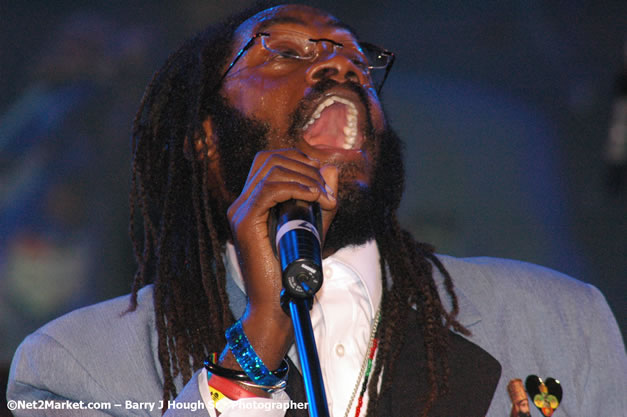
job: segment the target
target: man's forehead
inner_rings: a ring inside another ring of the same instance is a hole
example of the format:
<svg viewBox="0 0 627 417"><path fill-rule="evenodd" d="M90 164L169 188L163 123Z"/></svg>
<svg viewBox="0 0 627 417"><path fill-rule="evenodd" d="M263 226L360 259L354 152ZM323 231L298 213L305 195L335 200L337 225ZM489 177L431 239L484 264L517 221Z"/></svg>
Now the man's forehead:
<svg viewBox="0 0 627 417"><path fill-rule="evenodd" d="M237 35L247 37L276 25L289 24L303 28L332 29L344 31L348 34L352 35L351 29L332 15L321 10L312 7L301 5L284 5L271 8L261 11L244 22L236 31Z"/></svg>

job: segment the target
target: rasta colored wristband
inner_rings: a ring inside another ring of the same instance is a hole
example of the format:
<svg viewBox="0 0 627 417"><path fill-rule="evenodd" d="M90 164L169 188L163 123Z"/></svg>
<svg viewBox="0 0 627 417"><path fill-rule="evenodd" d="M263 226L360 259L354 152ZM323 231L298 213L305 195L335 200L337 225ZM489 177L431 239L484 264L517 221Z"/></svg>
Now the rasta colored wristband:
<svg viewBox="0 0 627 417"><path fill-rule="evenodd" d="M280 383L287 373L287 367L281 367L273 372L268 369L254 350L244 332L241 320L238 320L235 324L230 327L225 333L226 338L229 348L242 369L254 384L266 386L275 386Z"/></svg>
<svg viewBox="0 0 627 417"><path fill-rule="evenodd" d="M208 383L210 387L215 389L231 400L236 400L242 398L253 398L259 396L249 391L235 382L221 377L217 375L212 374L209 379Z"/></svg>
<svg viewBox="0 0 627 417"><path fill-rule="evenodd" d="M223 413L226 409L227 405L234 402L216 388L209 386L210 396L214 407L218 412Z"/></svg>

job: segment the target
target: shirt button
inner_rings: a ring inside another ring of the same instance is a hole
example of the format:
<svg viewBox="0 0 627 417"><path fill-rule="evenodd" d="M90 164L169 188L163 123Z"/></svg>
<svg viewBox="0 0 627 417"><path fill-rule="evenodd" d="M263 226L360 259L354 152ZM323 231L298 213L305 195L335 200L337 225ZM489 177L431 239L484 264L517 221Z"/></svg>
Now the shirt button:
<svg viewBox="0 0 627 417"><path fill-rule="evenodd" d="M329 267L325 267L323 270L323 274L324 278L331 278L333 274L332 272L332 268Z"/></svg>
<svg viewBox="0 0 627 417"><path fill-rule="evenodd" d="M336 353L339 357L343 357L345 352L345 350L343 344L337 344L335 349Z"/></svg>

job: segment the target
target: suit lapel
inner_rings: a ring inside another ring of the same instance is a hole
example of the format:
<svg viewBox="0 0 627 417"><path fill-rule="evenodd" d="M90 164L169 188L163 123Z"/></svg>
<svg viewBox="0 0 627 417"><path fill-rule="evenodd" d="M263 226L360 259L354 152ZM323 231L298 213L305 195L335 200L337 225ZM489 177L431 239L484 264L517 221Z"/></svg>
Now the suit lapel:
<svg viewBox="0 0 627 417"><path fill-rule="evenodd" d="M450 349L449 362L450 372L448 381L449 385L448 393L439 397L429 414L432 417L440 416L445 417L455 416L474 417L485 416L487 412L500 377L501 369L500 363L488 353L473 343L449 330L449 343ZM392 372L393 386L385 392L380 401L377 415L389 417L397 416L402 417L417 415L423 410L426 396L429 392L427 363L424 357L424 342L420 331L409 333ZM417 323L416 313L412 311L413 319Z"/></svg>

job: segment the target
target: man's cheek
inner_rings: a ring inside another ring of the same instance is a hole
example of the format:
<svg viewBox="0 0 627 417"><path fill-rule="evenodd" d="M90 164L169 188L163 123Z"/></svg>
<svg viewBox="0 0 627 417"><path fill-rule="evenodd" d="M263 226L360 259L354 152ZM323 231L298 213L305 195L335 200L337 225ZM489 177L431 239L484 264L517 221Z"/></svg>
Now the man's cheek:
<svg viewBox="0 0 627 417"><path fill-rule="evenodd" d="M382 107L378 97L374 88L368 88L367 91L368 105L369 105L371 121L374 129L376 132L380 132L386 128L386 122Z"/></svg>

